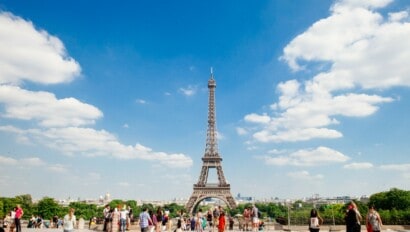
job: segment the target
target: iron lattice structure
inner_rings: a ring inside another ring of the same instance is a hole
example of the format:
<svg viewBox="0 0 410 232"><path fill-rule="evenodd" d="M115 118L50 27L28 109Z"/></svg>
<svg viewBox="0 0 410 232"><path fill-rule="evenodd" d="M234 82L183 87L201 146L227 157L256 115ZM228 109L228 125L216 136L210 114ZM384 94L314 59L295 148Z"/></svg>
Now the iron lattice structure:
<svg viewBox="0 0 410 232"><path fill-rule="evenodd" d="M208 117L208 125L206 143L205 153L202 159L203 163L198 183L193 185L193 192L189 200L186 205L186 208L188 212L192 213L196 206L205 198L217 198L224 201L229 208L236 208L236 203L230 191L230 184L226 180L221 166L222 159L218 152L217 139L216 123L215 100L215 93L216 83L214 79L212 69L210 77L208 81L209 96ZM216 184L208 183L209 168L215 168L217 173L218 181Z"/></svg>

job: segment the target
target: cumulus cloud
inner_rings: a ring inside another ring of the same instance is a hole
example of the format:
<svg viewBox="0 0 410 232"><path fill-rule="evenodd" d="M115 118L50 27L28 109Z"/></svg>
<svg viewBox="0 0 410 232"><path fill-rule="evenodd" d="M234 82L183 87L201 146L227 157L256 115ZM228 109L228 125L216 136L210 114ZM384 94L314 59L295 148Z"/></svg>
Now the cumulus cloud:
<svg viewBox="0 0 410 232"><path fill-rule="evenodd" d="M138 159L154 161L165 166L177 168L191 166L193 162L191 158L183 154L168 154L164 152L155 152L151 149L140 144L134 146L121 144L116 137L110 133L104 130L97 130L90 128L69 127L61 128L39 129L30 129L26 130L8 126L6 127L0 127L0 131L12 132L19 136L23 137L29 140L33 143L43 145L67 155L81 155L94 157L97 156L106 156L121 159Z"/></svg>
<svg viewBox="0 0 410 232"><path fill-rule="evenodd" d="M273 156L266 156L264 157L266 164L270 165L281 166L287 165L298 166L317 166L326 165L334 163L341 163L345 162L351 158L335 150L325 147L319 147L314 149L305 149L299 150L288 155Z"/></svg>
<svg viewBox="0 0 410 232"><path fill-rule="evenodd" d="M50 35L45 31L38 29L30 22L6 12L0 12L0 62L1 66L0 73L0 104L4 107L0 108L0 118L16 119L28 122L34 128L24 129L17 127L4 125L0 126L0 130L15 135L16 140L25 144L42 145L68 155L104 156L122 159L138 159L156 161L164 166L175 167L188 167L192 165L192 160L184 154L170 154L163 152L156 152L140 144L134 146L122 144L113 134L104 130L97 130L86 127L95 124L96 120L102 118L103 114L97 107L80 101L72 97L58 99L53 93L42 91L32 91L21 88L25 82L32 82L42 84L57 84L70 82L81 74L81 69L79 65L73 58L69 57L63 44L57 37ZM44 166L44 162L37 158L30 158L17 161L11 158L0 157L0 161L7 164L18 162L33 165ZM57 172L66 172L66 167L58 165L49 165L48 169ZM186 89L181 88L182 92L187 95L195 94L196 88L190 86ZM146 104L146 100L136 99L139 104Z"/></svg>
<svg viewBox="0 0 410 232"><path fill-rule="evenodd" d="M0 74L0 84L11 84L15 85L25 81L29 81L37 83L47 84L66 83L71 81L75 78L80 75L81 69L79 65L73 58L69 57L63 44L57 37L50 35L45 31L36 29L32 23L7 12L0 12L0 61L1 65Z"/></svg>
<svg viewBox="0 0 410 232"><path fill-rule="evenodd" d="M410 66L406 64L410 57L410 40L402 39L410 37L410 25L407 11L389 12L387 18L377 11L389 4L391 0L367 1L360 1L346 0L337 2L332 6L330 16L316 22L286 45L280 58L295 72L306 70L315 75L305 81L289 80L278 84L277 89L280 96L278 102L271 103L270 112L260 114L250 113L244 117L246 122L258 125L257 129L250 128L254 140L261 142L288 142L305 141L318 138L323 139L333 139L343 137L343 133L337 130L337 126L342 123L339 118L346 117L365 117L375 114L378 110L381 104L393 102L394 98L380 95L381 91L389 88L401 86L410 87ZM376 89L380 94L374 94Z"/></svg>
<svg viewBox="0 0 410 232"><path fill-rule="evenodd" d="M57 99L55 95L51 93L42 91L36 92L26 90L16 86L4 85L0 85L0 103L3 103L5 112L2 117L24 120L29 120L38 121L41 126L47 127L80 126L94 124L96 120L102 117L102 112L97 108L91 105L81 102L74 98Z"/></svg>

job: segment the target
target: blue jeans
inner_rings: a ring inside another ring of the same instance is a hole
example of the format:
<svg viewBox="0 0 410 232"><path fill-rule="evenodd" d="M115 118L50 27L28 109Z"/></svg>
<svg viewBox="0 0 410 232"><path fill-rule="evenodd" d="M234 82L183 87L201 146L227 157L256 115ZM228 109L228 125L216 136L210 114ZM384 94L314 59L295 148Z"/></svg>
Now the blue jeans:
<svg viewBox="0 0 410 232"><path fill-rule="evenodd" d="M120 221L120 231L123 232L126 230L126 219L121 218Z"/></svg>

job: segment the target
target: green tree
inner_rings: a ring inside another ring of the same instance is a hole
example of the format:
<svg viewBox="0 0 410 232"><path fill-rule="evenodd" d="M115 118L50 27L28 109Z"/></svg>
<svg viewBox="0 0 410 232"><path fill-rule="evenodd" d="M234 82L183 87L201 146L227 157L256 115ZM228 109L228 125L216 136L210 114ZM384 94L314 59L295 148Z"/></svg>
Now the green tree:
<svg viewBox="0 0 410 232"><path fill-rule="evenodd" d="M73 202L69 204L69 208L74 208L75 210L75 214L77 218L82 218L86 220L88 220L92 217L96 216L98 214L98 210L96 205L94 204L90 204L83 202ZM68 209L67 212L65 213L68 213Z"/></svg>
<svg viewBox="0 0 410 232"><path fill-rule="evenodd" d="M373 205L378 209L382 209L389 210L393 209L402 210L410 210L410 191L401 190L396 188L393 188L386 192L382 192L371 195L369 201L369 205Z"/></svg>
<svg viewBox="0 0 410 232"><path fill-rule="evenodd" d="M46 219L50 219L54 216L59 214L60 212L61 207L58 204L53 198L47 197L42 198L37 204L37 212L34 214L37 214L43 218Z"/></svg>

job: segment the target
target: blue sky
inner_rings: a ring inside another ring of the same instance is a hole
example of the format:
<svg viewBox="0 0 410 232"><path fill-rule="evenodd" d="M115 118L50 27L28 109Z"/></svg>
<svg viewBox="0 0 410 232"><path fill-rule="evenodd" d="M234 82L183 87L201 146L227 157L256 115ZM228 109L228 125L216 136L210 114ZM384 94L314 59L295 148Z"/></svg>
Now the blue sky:
<svg viewBox="0 0 410 232"><path fill-rule="evenodd" d="M364 1L279 0L273 1L124 1L0 1L0 166L0 194L7 197L29 193L36 199L48 196L58 199L73 198L94 199L109 192L113 198L128 199L161 200L189 197L200 173L206 140L208 96L207 83L212 66L216 82L216 109L219 151L223 159L223 169L233 195L251 196L261 199L274 197L285 198L299 198L313 196L361 196L396 188L410 190L409 106L410 102L410 39L410 2L386 0ZM211 173L208 183L216 182L215 173Z"/></svg>

